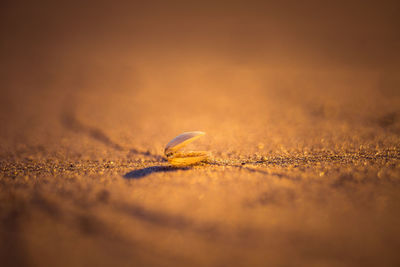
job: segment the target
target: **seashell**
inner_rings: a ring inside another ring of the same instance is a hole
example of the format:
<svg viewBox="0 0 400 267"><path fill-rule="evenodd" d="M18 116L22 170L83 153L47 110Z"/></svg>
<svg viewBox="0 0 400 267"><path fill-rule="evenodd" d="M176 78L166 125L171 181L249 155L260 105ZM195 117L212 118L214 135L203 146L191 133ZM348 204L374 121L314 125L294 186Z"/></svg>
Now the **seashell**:
<svg viewBox="0 0 400 267"><path fill-rule="evenodd" d="M169 163L175 166L183 166L192 165L204 161L208 158L209 154L207 151L200 151L180 152L177 151L200 137L205 135L205 133L200 131L195 131L191 132L185 132L177 136L168 143L165 148L164 153Z"/></svg>

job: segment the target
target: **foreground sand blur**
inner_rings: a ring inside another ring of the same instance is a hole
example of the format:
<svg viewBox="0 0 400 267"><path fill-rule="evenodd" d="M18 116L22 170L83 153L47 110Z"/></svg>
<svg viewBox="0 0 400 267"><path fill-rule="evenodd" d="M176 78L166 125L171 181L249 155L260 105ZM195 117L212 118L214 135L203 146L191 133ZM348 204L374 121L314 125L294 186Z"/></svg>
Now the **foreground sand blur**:
<svg viewBox="0 0 400 267"><path fill-rule="evenodd" d="M345 5L323 7L316 2L307 5L259 4L211 4L185 5L181 3L156 5L128 3L111 6L102 1L95 6L70 4L34 6L4 5L2 23L4 31L1 54L5 64L1 65L0 146L0 266L398 266L400 262L398 252L400 236L400 73L396 17L397 3L384 2L379 6L349 2ZM208 134L193 145L213 153L210 162L188 168L171 168L163 156L163 150L168 141L183 131L204 131Z"/></svg>

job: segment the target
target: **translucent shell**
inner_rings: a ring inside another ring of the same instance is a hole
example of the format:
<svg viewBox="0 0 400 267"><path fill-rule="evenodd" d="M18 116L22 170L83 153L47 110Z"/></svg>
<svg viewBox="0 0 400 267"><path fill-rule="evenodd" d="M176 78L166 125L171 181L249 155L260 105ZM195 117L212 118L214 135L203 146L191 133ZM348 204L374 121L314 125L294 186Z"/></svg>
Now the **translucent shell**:
<svg viewBox="0 0 400 267"><path fill-rule="evenodd" d="M177 166L185 166L192 165L208 159L209 153L206 151L200 151L180 152L177 151L200 137L205 135L205 133L200 131L195 131L191 132L186 132L181 134L177 136L168 143L165 148L164 152L170 164Z"/></svg>

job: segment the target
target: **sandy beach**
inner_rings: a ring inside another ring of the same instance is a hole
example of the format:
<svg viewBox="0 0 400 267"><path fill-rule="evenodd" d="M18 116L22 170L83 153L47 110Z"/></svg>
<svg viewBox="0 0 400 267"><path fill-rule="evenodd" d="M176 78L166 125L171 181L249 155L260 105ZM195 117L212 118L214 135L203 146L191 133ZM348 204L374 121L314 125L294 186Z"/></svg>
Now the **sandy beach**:
<svg viewBox="0 0 400 267"><path fill-rule="evenodd" d="M400 5L396 1L368 2L349 1L324 4L317 1L298 3L221 1L191 3L179 1L163 2L80 3L68 2L18 3L9 1L1 6L0 83L0 266L387 266L399 266L400 228L400 41L398 33ZM172 138L185 131L205 131L206 135L189 145L187 149L210 151L211 155L207 162L187 167L171 167L164 155L164 147Z"/></svg>

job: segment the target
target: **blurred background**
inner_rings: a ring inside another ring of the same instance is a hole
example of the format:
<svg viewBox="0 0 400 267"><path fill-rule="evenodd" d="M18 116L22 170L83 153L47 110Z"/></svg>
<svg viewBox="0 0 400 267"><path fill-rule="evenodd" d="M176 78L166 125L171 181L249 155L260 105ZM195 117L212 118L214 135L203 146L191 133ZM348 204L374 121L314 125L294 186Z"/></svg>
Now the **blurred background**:
<svg viewBox="0 0 400 267"><path fill-rule="evenodd" d="M399 82L400 56L399 14L400 8L398 1L336 1L332 3L317 1L95 1L3 1L1 5L1 101L1 152L11 156L19 145L20 151L39 148L44 154L55 153L63 146L70 147L60 154L75 157L85 146L88 150L92 145L84 142L75 148L71 141L76 138L77 123L96 128L120 144L159 153L165 143L175 135L186 130L203 130L214 134L224 132L219 141L222 149L228 149L234 139L249 138L264 142L266 132L281 131L287 134L290 129L305 124L305 118L320 122L340 120L343 127L360 123L387 126L398 133ZM285 140L275 140L273 135L268 137L269 149L275 149ZM286 139L307 139L297 127ZM98 158L98 150L89 157ZM311 131L307 120L306 132ZM160 140L159 133L166 134Z"/></svg>

